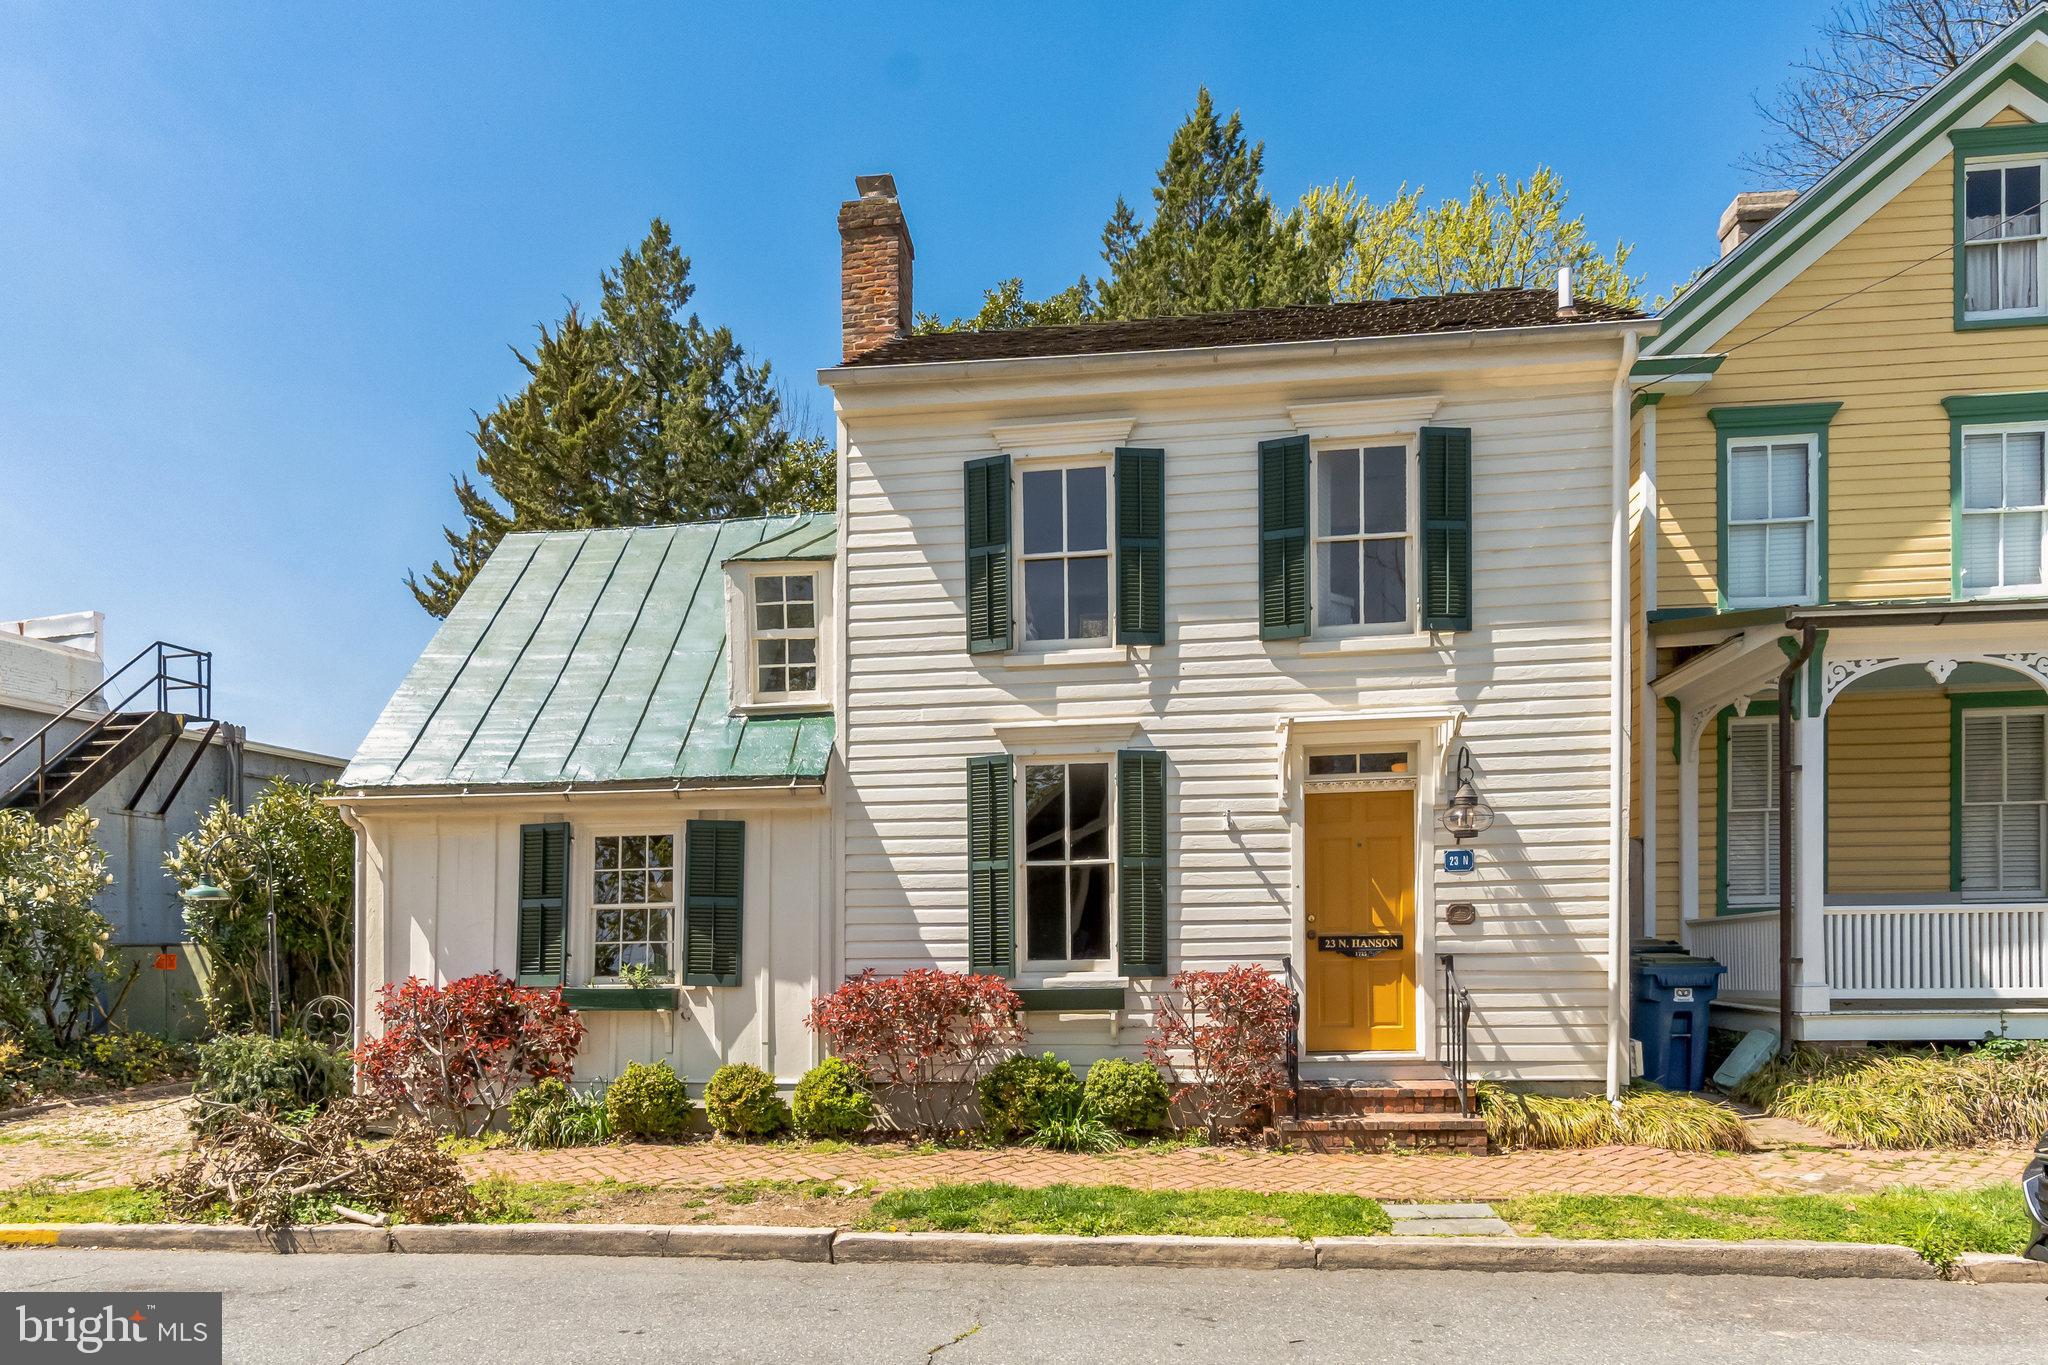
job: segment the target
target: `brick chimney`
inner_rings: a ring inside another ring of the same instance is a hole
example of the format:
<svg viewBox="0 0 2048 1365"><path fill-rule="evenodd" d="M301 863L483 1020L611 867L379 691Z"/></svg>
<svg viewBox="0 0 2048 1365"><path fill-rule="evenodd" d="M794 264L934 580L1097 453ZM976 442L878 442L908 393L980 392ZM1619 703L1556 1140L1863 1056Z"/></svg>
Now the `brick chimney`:
<svg viewBox="0 0 2048 1365"><path fill-rule="evenodd" d="M912 322L912 246L892 175L856 176L858 198L842 203L837 220L842 241L842 308L843 360L849 361L910 330Z"/></svg>
<svg viewBox="0 0 2048 1365"><path fill-rule="evenodd" d="M1790 190L1739 193L1723 213L1719 223L1720 253L1724 258L1796 200L1799 192Z"/></svg>

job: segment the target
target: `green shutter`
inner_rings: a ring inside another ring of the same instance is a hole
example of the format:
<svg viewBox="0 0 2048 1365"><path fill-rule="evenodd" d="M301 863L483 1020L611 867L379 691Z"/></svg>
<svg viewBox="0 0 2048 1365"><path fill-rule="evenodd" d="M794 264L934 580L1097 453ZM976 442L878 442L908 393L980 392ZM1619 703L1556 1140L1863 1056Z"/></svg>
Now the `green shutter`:
<svg viewBox="0 0 2048 1365"><path fill-rule="evenodd" d="M1120 644L1163 645L1163 450L1120 448L1115 453L1117 537L1117 639Z"/></svg>
<svg viewBox="0 0 2048 1365"><path fill-rule="evenodd" d="M1471 548L1472 494L1471 437L1470 429L1427 427L1421 431L1423 594L1423 628L1440 631L1470 630L1472 622Z"/></svg>
<svg viewBox="0 0 2048 1365"><path fill-rule="evenodd" d="M1125 750L1118 753L1118 830L1117 863L1120 967L1125 976L1162 976L1166 974L1166 839L1164 754L1156 750Z"/></svg>
<svg viewBox="0 0 2048 1365"><path fill-rule="evenodd" d="M745 824L739 821L691 820L685 826L684 983L688 985L738 986L744 892Z"/></svg>
<svg viewBox="0 0 2048 1365"><path fill-rule="evenodd" d="M967 583L966 605L969 652L1005 651L1010 647L1011 629L1009 528L1010 524L1010 463L1007 454L970 461L965 465L965 528Z"/></svg>
<svg viewBox="0 0 2048 1365"><path fill-rule="evenodd" d="M969 847L969 969L974 972L1011 976L1015 969L1014 867L1013 854L1013 763L1009 755L975 756L967 760Z"/></svg>
<svg viewBox="0 0 2048 1365"><path fill-rule="evenodd" d="M1261 442L1259 446L1259 565L1261 638L1303 637L1309 633L1308 586L1309 582L1308 487L1309 442L1304 436Z"/></svg>
<svg viewBox="0 0 2048 1365"><path fill-rule="evenodd" d="M564 982L569 826L565 823L523 825L520 830L520 870L516 976L520 985L555 986Z"/></svg>

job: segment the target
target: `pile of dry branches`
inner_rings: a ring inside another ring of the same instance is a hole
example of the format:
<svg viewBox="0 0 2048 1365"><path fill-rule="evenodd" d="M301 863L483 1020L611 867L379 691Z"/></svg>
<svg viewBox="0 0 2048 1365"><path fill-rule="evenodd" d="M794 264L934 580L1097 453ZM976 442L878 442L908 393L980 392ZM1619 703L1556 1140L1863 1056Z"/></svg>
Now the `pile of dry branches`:
<svg viewBox="0 0 2048 1365"><path fill-rule="evenodd" d="M191 1158L152 1183L174 1215L203 1219L224 1212L234 1220L273 1230L290 1226L308 1202L323 1199L359 1204L419 1222L465 1217L475 1206L457 1161L439 1148L432 1132L414 1123L402 1124L389 1142L365 1142L380 1111L358 1099L337 1101L304 1126L288 1125L262 1113L236 1111L226 1116L215 1131L201 1136Z"/></svg>

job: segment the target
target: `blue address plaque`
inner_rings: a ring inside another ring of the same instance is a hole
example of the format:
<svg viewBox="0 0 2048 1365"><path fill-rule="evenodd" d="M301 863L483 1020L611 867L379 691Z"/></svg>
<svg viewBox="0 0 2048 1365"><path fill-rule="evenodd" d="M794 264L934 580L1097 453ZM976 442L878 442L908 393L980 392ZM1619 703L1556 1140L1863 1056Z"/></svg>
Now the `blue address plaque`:
<svg viewBox="0 0 2048 1365"><path fill-rule="evenodd" d="M1476 855L1474 850L1462 848L1451 848L1443 851L1443 870L1448 873L1468 873L1474 871L1476 866Z"/></svg>

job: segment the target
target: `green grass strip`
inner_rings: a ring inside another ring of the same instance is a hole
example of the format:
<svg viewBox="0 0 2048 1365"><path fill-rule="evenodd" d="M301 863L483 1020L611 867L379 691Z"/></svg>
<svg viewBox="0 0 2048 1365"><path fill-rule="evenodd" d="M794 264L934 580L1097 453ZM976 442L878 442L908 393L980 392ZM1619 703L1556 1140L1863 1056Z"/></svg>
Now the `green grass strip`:
<svg viewBox="0 0 2048 1365"><path fill-rule="evenodd" d="M879 1196L858 1227L869 1230L1106 1235L1176 1234L1245 1237L1268 1236L1316 1237L1383 1234L1391 1231L1391 1220L1377 1201L1339 1194L1274 1194L1235 1190L1154 1191L1112 1185L1027 1188L991 1182L892 1191Z"/></svg>
<svg viewBox="0 0 2048 1365"><path fill-rule="evenodd" d="M1675 1198L1628 1196L1543 1195L1494 1202L1496 1212L1522 1233L1567 1238L1758 1240L1799 1240L1888 1244L1910 1247L1935 1264L1946 1265L1965 1252L2018 1253L2032 1237L2017 1184L1966 1191L1937 1191L1903 1187L1874 1194Z"/></svg>
<svg viewBox="0 0 2048 1365"><path fill-rule="evenodd" d="M58 1191L43 1181L0 1191L0 1223L150 1223L171 1221L156 1194L125 1186L100 1189Z"/></svg>

